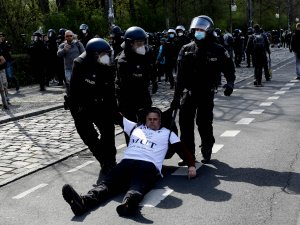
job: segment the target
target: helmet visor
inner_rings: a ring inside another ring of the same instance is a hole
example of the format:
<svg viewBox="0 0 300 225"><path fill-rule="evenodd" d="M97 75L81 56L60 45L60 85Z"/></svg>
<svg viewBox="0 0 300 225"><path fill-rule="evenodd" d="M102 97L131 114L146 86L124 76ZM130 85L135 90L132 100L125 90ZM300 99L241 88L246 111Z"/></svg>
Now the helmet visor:
<svg viewBox="0 0 300 225"><path fill-rule="evenodd" d="M211 27L211 23L207 20L202 18L194 18L190 26L190 29L194 29L196 28L206 31Z"/></svg>

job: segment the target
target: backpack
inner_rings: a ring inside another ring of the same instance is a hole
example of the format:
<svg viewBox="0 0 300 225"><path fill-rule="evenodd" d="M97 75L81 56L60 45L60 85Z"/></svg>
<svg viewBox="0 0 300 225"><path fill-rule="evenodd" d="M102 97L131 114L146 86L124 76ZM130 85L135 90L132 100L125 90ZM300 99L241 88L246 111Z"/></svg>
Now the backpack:
<svg viewBox="0 0 300 225"><path fill-rule="evenodd" d="M254 34L253 44L254 48L254 50L265 50L265 40L262 34Z"/></svg>

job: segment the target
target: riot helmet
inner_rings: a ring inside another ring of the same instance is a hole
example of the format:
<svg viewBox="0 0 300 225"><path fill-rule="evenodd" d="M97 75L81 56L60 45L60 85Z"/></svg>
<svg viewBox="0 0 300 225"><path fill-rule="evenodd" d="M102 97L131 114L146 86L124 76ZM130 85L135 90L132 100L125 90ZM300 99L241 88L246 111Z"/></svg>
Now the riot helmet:
<svg viewBox="0 0 300 225"><path fill-rule="evenodd" d="M221 32L222 32L220 28L215 28L214 32L215 32L216 37L220 37L221 36Z"/></svg>
<svg viewBox="0 0 300 225"><path fill-rule="evenodd" d="M111 62L111 58L112 49L109 44L108 42L101 38L91 38L93 39L89 40L86 46L86 54L88 59L90 60L97 61L102 64L109 65Z"/></svg>
<svg viewBox="0 0 300 225"><path fill-rule="evenodd" d="M176 35L176 31L173 29L168 29L167 34L168 32L168 38L173 39Z"/></svg>
<svg viewBox="0 0 300 225"><path fill-rule="evenodd" d="M39 31L35 31L32 36L33 36L33 41L36 42L39 40L41 40L42 35Z"/></svg>
<svg viewBox="0 0 300 225"><path fill-rule="evenodd" d="M55 39L56 37L56 31L53 29L49 29L47 33L47 37L50 39Z"/></svg>
<svg viewBox="0 0 300 225"><path fill-rule="evenodd" d="M176 30L177 33L180 31L184 32L185 31L185 27L182 25L178 25L175 30Z"/></svg>
<svg viewBox="0 0 300 225"><path fill-rule="evenodd" d="M212 32L214 29L214 25L213 20L209 17L205 15L203 15L193 18L192 23L191 21L190 29L189 29L191 33L194 33L197 28L202 30L208 33Z"/></svg>
<svg viewBox="0 0 300 225"><path fill-rule="evenodd" d="M58 33L60 33L58 34L64 37L66 30L65 28L60 28Z"/></svg>
<svg viewBox="0 0 300 225"><path fill-rule="evenodd" d="M124 35L125 45L126 48L132 48L136 53L141 55L145 55L146 51L145 44L147 43L148 35L145 31L145 30L139 27L135 26L134 26L127 29Z"/></svg>
<svg viewBox="0 0 300 225"><path fill-rule="evenodd" d="M87 33L89 28L88 29L88 25L84 24L81 24L79 28L79 29L82 34L86 34Z"/></svg>
<svg viewBox="0 0 300 225"><path fill-rule="evenodd" d="M79 28L79 30L88 30L89 29L87 24L81 24Z"/></svg>
<svg viewBox="0 0 300 225"><path fill-rule="evenodd" d="M115 25L112 27L112 33L113 37L116 36L121 36L122 35L122 31L120 27Z"/></svg>
<svg viewBox="0 0 300 225"><path fill-rule="evenodd" d="M144 29L141 28L136 26L134 26L129 28L128 28L125 33L124 36L125 41L144 40L145 40L149 37L148 36Z"/></svg>

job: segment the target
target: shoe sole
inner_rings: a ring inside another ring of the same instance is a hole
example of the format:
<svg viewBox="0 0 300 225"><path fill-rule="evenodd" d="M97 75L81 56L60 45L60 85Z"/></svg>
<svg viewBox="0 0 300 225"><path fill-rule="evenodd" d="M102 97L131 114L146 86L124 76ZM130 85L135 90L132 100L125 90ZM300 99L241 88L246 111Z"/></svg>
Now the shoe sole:
<svg viewBox="0 0 300 225"><path fill-rule="evenodd" d="M76 200L81 197L76 193L76 191L69 185L67 184L63 186L62 190L62 194L65 201L70 205L73 212L76 216L84 214L84 210L82 209L82 205L79 204Z"/></svg>

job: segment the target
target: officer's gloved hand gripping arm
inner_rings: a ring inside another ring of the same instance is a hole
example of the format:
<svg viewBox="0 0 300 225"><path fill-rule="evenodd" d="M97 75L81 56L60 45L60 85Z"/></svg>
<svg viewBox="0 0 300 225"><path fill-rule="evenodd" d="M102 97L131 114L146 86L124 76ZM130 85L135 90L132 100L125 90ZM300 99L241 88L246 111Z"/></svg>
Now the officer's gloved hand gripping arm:
<svg viewBox="0 0 300 225"><path fill-rule="evenodd" d="M234 87L234 82L236 77L235 76L235 69L234 64L231 58L230 57L229 53L224 49L224 57L222 60L223 64L222 67L222 72L223 72L227 82L223 87L224 89L224 94L225 96L229 96L232 94Z"/></svg>

